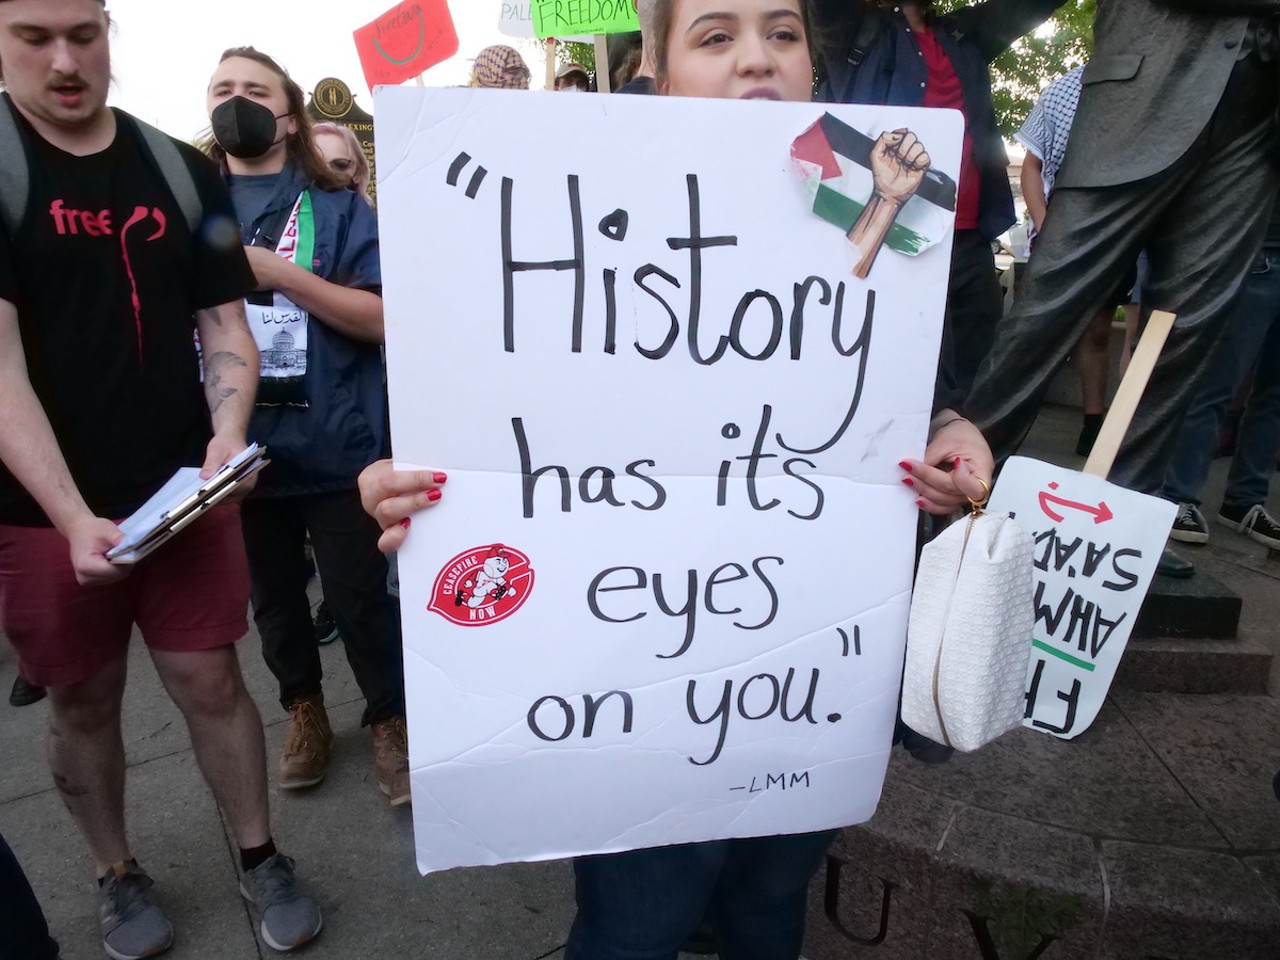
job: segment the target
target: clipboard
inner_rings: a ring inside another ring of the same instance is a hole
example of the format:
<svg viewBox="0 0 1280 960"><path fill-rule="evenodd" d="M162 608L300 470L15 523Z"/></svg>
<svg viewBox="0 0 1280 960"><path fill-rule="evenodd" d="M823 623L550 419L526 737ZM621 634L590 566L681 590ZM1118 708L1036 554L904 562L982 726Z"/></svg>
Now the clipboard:
<svg viewBox="0 0 1280 960"><path fill-rule="evenodd" d="M208 479L200 480L198 467L181 467L146 503L119 525L125 536L122 541L106 553L106 558L115 564L128 565L142 560L234 492L241 483L267 465L266 449L254 443L233 458Z"/></svg>

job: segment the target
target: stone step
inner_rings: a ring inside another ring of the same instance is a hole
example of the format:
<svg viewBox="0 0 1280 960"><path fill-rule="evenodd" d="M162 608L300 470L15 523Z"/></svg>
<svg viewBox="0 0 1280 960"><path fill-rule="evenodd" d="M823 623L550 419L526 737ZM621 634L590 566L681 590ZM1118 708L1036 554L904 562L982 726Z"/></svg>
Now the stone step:
<svg viewBox="0 0 1280 960"><path fill-rule="evenodd" d="M1068 742L1020 728L979 750L931 767L895 749L875 818L841 832L811 890L805 957L815 960L1278 960L1280 949L1280 812L1270 790L1280 706L1272 697L1154 695L1124 691L1111 695L1090 730Z"/></svg>
<svg viewBox="0 0 1280 960"><path fill-rule="evenodd" d="M1245 631L1239 639L1225 640L1174 638L1131 639L1114 681L1116 687L1142 692L1266 694L1274 657L1270 648Z"/></svg>
<svg viewBox="0 0 1280 960"><path fill-rule="evenodd" d="M1237 636L1242 605L1240 595L1205 571L1199 569L1193 577L1178 579L1159 576L1155 577L1134 626L1133 639L1174 638L1229 640Z"/></svg>
<svg viewBox="0 0 1280 960"><path fill-rule="evenodd" d="M1235 591L1201 568L1192 578L1178 579L1156 576L1135 623L1133 633L1115 681L1117 686L1144 692L1265 694L1273 660L1272 648L1260 638L1242 635L1240 624L1242 599Z"/></svg>

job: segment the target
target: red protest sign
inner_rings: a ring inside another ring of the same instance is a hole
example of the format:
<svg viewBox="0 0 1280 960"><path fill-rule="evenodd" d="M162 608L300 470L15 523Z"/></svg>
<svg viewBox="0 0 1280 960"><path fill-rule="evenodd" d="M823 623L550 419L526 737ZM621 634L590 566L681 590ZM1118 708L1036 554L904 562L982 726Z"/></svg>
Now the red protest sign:
<svg viewBox="0 0 1280 960"><path fill-rule="evenodd" d="M446 0L405 0L353 33L364 74L370 88L380 84L399 84L422 73L432 66L454 55L459 50L459 41Z"/></svg>

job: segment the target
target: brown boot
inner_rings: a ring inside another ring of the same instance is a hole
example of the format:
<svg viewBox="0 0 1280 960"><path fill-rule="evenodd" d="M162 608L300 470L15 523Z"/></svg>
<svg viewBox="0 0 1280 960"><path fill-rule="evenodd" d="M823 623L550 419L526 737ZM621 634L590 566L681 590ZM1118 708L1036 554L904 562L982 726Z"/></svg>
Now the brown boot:
<svg viewBox="0 0 1280 960"><path fill-rule="evenodd" d="M392 807L408 803L411 799L410 787L406 720L404 716L397 716L372 724L374 757L376 773L380 790L388 796Z"/></svg>
<svg viewBox="0 0 1280 960"><path fill-rule="evenodd" d="M323 695L318 695L293 703L289 708L290 722L281 759L279 786L283 789L296 789L314 786L323 780L327 771L334 739L323 703Z"/></svg>

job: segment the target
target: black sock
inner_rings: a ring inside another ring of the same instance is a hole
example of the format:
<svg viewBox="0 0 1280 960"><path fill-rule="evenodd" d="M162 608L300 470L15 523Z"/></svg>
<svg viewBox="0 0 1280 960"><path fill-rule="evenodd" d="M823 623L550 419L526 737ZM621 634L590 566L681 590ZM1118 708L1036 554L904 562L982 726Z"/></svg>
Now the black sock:
<svg viewBox="0 0 1280 960"><path fill-rule="evenodd" d="M1106 413L1083 413L1083 428L1100 429L1105 419Z"/></svg>
<svg viewBox="0 0 1280 960"><path fill-rule="evenodd" d="M276 845L269 838L266 843L258 847L240 849L240 857L242 869L247 872L259 866L277 853Z"/></svg>

